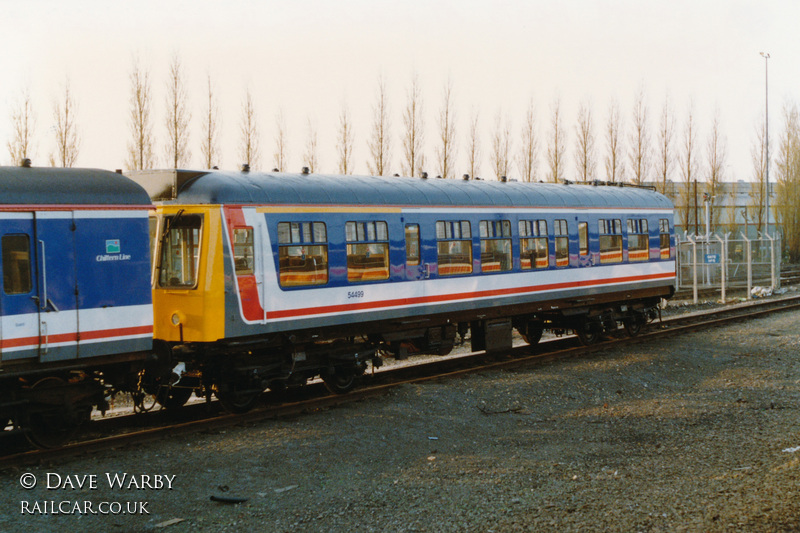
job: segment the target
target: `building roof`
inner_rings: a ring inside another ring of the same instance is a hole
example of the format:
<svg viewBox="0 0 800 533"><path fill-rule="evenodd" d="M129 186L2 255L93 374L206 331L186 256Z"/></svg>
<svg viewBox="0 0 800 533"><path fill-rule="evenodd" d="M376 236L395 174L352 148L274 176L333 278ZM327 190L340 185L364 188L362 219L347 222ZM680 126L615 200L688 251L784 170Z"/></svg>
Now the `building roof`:
<svg viewBox="0 0 800 533"><path fill-rule="evenodd" d="M534 183L362 176L337 176L333 175L216 171L145 171L128 174L135 180L143 185L155 200L188 204L283 205L353 205L495 207L549 207L610 208L628 207L672 209L672 203L664 196L651 190L631 187L595 186L568 184Z"/></svg>

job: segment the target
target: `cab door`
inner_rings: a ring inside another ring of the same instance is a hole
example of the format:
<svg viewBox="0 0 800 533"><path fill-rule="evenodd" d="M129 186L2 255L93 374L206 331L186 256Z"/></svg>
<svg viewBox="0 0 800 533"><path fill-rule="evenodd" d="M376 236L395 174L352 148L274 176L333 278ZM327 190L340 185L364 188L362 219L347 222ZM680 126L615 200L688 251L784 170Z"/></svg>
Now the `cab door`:
<svg viewBox="0 0 800 533"><path fill-rule="evenodd" d="M38 307L40 340L39 353L40 362L60 361L78 358L78 322L75 241L75 226L73 213L69 211L46 211L35 213L35 236L36 240L34 244L38 274L37 278L38 294L36 300Z"/></svg>
<svg viewBox="0 0 800 533"><path fill-rule="evenodd" d="M15 213L3 213L0 223L0 247L2 255L1 267L3 284L0 294L0 362L13 360L38 357L40 344L39 297L33 213Z"/></svg>

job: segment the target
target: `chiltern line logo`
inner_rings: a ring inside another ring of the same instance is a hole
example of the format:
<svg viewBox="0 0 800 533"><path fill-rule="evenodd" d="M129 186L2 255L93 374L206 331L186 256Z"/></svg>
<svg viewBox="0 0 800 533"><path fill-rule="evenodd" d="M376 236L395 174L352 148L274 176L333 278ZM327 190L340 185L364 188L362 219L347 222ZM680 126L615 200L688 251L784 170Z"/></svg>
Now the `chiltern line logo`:
<svg viewBox="0 0 800 533"><path fill-rule="evenodd" d="M120 239L107 239L105 242L105 254L97 255L95 260L99 262L112 261L126 261L131 259L131 255L127 254L121 253L121 248Z"/></svg>

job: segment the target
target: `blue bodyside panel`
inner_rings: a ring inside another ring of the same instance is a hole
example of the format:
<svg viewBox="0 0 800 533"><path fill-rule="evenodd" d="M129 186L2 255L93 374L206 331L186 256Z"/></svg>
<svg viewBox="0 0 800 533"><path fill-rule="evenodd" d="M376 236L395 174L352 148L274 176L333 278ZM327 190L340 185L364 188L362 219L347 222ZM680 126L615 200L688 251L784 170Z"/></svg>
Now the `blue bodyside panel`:
<svg viewBox="0 0 800 533"><path fill-rule="evenodd" d="M149 304L151 300L150 273L150 250L147 238L148 232L148 219L141 217L136 218L88 219L76 219L76 248L80 267L78 271L78 303L82 309L114 307Z"/></svg>

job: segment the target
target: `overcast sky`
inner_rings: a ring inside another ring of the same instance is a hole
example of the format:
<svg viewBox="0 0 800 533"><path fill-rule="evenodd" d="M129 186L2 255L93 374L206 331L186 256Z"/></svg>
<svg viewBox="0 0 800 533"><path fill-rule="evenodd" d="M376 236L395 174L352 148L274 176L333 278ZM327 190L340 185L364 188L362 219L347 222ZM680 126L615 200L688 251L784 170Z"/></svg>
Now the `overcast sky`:
<svg viewBox="0 0 800 533"><path fill-rule="evenodd" d="M11 138L11 112L24 88L30 87L36 118L34 164L46 165L53 150L52 107L68 76L78 105L78 124L82 140L78 166L123 169L130 135L128 119L131 67L136 56L151 74L156 152L165 165L164 116L168 64L177 53L185 69L193 118L191 147L194 166L201 166L199 133L206 94L206 76L210 74L217 89L222 117L221 168L239 167L239 127L245 91L249 86L255 100L261 134L262 168L272 168L276 114L282 109L289 131L289 170L300 170L309 117L318 125L321 171L336 172L335 135L343 101L349 106L355 126L355 171L366 174L367 145L379 75L387 82L392 128L392 170L400 171L402 114L412 73L418 73L425 108L427 168L436 173L434 146L443 86L452 80L459 148L457 175L466 171L465 141L470 114L479 111L483 157L481 174L491 178L491 139L498 114L511 121L512 141L517 148L527 102L535 101L540 141L539 177L546 176L544 156L553 101L560 98L567 137L567 178L574 174L576 110L586 100L593 110L600 176L606 147L604 133L610 102L618 100L628 136L635 93L643 86L647 98L651 136L655 137L663 101L669 95L676 115L676 141L680 140L689 106L693 106L703 164L711 117L717 108L727 143L726 179L751 179L750 153L757 123L763 119L765 99L765 61L758 52L769 51L770 130L774 149L781 131L782 105L800 100L800 40L797 36L800 1L650 0L557 1L553 0L330 0L280 1L258 0L138 0L134 2L89 1L1 0L3 29L0 33L0 163L11 164L6 144Z"/></svg>

